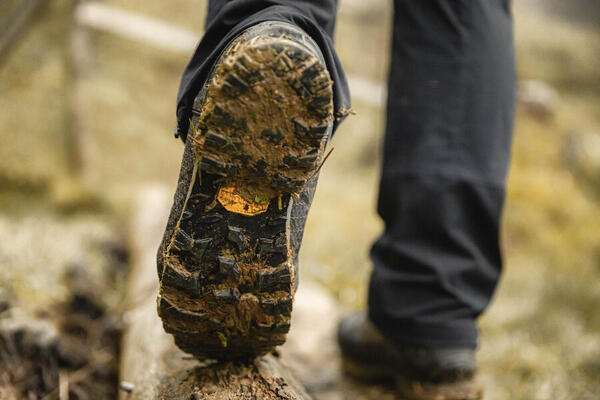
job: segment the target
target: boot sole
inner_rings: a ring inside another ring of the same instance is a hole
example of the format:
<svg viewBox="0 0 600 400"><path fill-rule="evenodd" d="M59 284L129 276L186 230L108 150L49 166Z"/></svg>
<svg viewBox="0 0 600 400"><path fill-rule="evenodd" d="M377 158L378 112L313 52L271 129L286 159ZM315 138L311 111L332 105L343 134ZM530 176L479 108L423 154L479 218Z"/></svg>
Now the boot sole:
<svg viewBox="0 0 600 400"><path fill-rule="evenodd" d="M158 300L158 311L166 331L172 334L181 349L199 358L232 359L251 357L266 353L284 342L290 325L295 283L292 251L290 245L290 216L292 204L319 166L333 121L332 82L314 42L301 31L288 24L269 22L251 28L234 40L216 64L209 80L194 103L191 137L195 159L192 175L183 209L159 267L160 290Z"/></svg>

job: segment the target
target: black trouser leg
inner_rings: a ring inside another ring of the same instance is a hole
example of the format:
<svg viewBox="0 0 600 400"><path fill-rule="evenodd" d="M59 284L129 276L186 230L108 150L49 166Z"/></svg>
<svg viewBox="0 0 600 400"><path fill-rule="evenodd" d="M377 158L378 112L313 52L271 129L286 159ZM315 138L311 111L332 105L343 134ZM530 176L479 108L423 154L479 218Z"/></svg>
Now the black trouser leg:
<svg viewBox="0 0 600 400"><path fill-rule="evenodd" d="M178 96L176 136L180 136L184 141L187 133L194 99L200 90L213 65L221 53L232 40L244 30L249 27L265 21L279 21L291 23L299 27L312 37L319 46L324 56L327 67L334 84L334 111L338 117L334 123L334 130L344 117L342 110L350 109L350 95L342 67L333 47L333 34L338 0L210 0L207 17L205 33L183 75L180 85Z"/></svg>
<svg viewBox="0 0 600 400"><path fill-rule="evenodd" d="M514 113L515 78L510 0L396 0L384 157L378 211L385 223L385 231L372 247L373 270L369 295L369 317L387 337L401 344L431 346L477 346L477 317L488 305L500 275L499 226L504 198L505 179L509 162Z"/></svg>

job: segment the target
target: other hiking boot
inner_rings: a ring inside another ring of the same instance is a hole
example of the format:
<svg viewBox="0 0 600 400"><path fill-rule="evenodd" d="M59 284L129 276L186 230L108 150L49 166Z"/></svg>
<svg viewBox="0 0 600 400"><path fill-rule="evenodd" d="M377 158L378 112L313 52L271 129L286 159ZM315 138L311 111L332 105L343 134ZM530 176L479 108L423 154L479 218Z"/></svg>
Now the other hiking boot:
<svg viewBox="0 0 600 400"><path fill-rule="evenodd" d="M381 334L364 313L358 313L349 316L342 320L338 328L338 341L342 355L342 367L348 376L366 382L376 382L393 381L401 398L409 400L477 400L482 398L482 390L474 380L475 370L475 350L468 348L445 348L400 346L392 344Z"/></svg>
<svg viewBox="0 0 600 400"><path fill-rule="evenodd" d="M218 60L194 103L192 120L185 147L178 185L164 237L157 256L160 287L157 307L166 331L174 336L175 342L182 350L199 358L234 359L253 357L269 352L284 342L289 329L296 278L295 267L306 218L316 185L316 177L333 124L332 83L321 52L313 40L299 28L283 22L265 22L249 28L231 42Z"/></svg>

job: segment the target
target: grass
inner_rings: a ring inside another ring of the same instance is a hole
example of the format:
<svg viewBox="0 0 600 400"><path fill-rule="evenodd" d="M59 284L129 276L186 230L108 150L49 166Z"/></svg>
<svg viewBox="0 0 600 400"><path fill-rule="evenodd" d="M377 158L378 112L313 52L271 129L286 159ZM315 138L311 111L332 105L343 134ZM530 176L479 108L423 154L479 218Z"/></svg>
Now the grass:
<svg viewBox="0 0 600 400"><path fill-rule="evenodd" d="M522 109L518 114L503 229L506 269L495 300L482 320L481 364L482 378L487 384L489 399L531 400L596 399L600 389L600 248L600 224L599 191L593 188L600 177L600 170L576 168L566 160L567 144L580 134L597 138L600 133L599 88L600 78L598 33L590 27L544 15L520 5L516 10L516 32L520 79L538 79L555 86L561 98L553 117L540 121ZM49 240L48 235L63 235L65 244L102 231L103 220L126 219L139 187L151 181L163 182L170 190L174 189L183 145L172 138L177 86L187 58L100 33L92 33L90 71L82 78L84 129L84 169L72 178L64 154L65 105L64 58L59 45L64 38L62 9L64 1L55 1L45 16L14 50L11 59L0 70L0 190L3 201L0 228L13 248L18 242L8 234L23 225L29 231L20 234L41 245L27 257L2 250L0 269L6 274L8 266L19 264L25 271L40 267L39 259L50 265L62 262L68 251ZM368 255L370 244L383 227L375 212L384 111L358 102L353 105L358 114L347 119L332 142L335 149L321 172L320 183L306 231L301 258L302 276L322 282L345 307L363 308L370 265ZM378 5L364 15L341 12L336 37L339 54L348 73L382 80L387 70L390 21L389 5ZM202 31L205 2L180 0L176 2L107 0L112 4ZM69 195L71 178L77 181L92 197L109 208L66 216L42 207L33 213L13 212L4 206L10 193L18 193L20 199L35 197L53 204L62 197L80 199L86 209L90 197ZM4 282L17 282L16 277L2 275ZM72 228L50 228L63 222ZM369 58L356 50L368 48Z"/></svg>

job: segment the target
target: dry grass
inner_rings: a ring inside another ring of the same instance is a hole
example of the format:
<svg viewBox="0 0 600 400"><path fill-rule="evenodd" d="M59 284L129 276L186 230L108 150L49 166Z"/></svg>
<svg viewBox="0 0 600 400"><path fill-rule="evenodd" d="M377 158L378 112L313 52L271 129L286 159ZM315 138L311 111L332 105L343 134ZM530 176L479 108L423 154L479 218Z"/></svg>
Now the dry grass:
<svg viewBox="0 0 600 400"><path fill-rule="evenodd" d="M496 299L482 322L481 366L483 378L488 384L488 398L513 400L548 399L595 399L600 391L600 249L597 239L600 233L599 196L580 175L565 164L564 144L577 131L600 135L599 88L600 79L598 33L587 28L519 8L516 17L520 77L547 81L558 89L562 100L553 118L538 122L525 112L519 112L503 233L507 265ZM84 152L86 161L81 180L89 191L112 206L114 213L125 217L139 186L149 181L161 181L174 189L182 146L172 138L177 84L187 59L96 32L92 37L93 56L91 71L83 79L85 125L87 132ZM381 136L383 129L383 110L356 103L357 115L349 118L334 138L335 150L322 171L320 184L309 220L301 258L302 274L325 284L346 307L363 307L369 270L368 247L382 227L375 213ZM62 110L63 78L60 49L55 39L61 37L60 0L16 49L9 63L0 69L0 191L30 190L35 196L52 197L65 174L61 129L64 125ZM386 72L389 41L389 6L377 6L366 16L341 13L336 40L339 51L348 73L382 79ZM177 0L175 8L172 2L108 0L112 3L200 31L203 24L205 2ZM77 223L90 224L92 233L96 223L79 214L82 222L73 222L72 232L79 232ZM61 252L61 248L44 244L37 252ZM39 217L43 227L52 223L52 218ZM27 266L31 259L17 258L18 263ZM55 262L55 255L47 254L48 262ZM369 50L369 57L363 57L363 47ZM5 219L4 230L13 229ZM2 258L0 269L9 264Z"/></svg>

